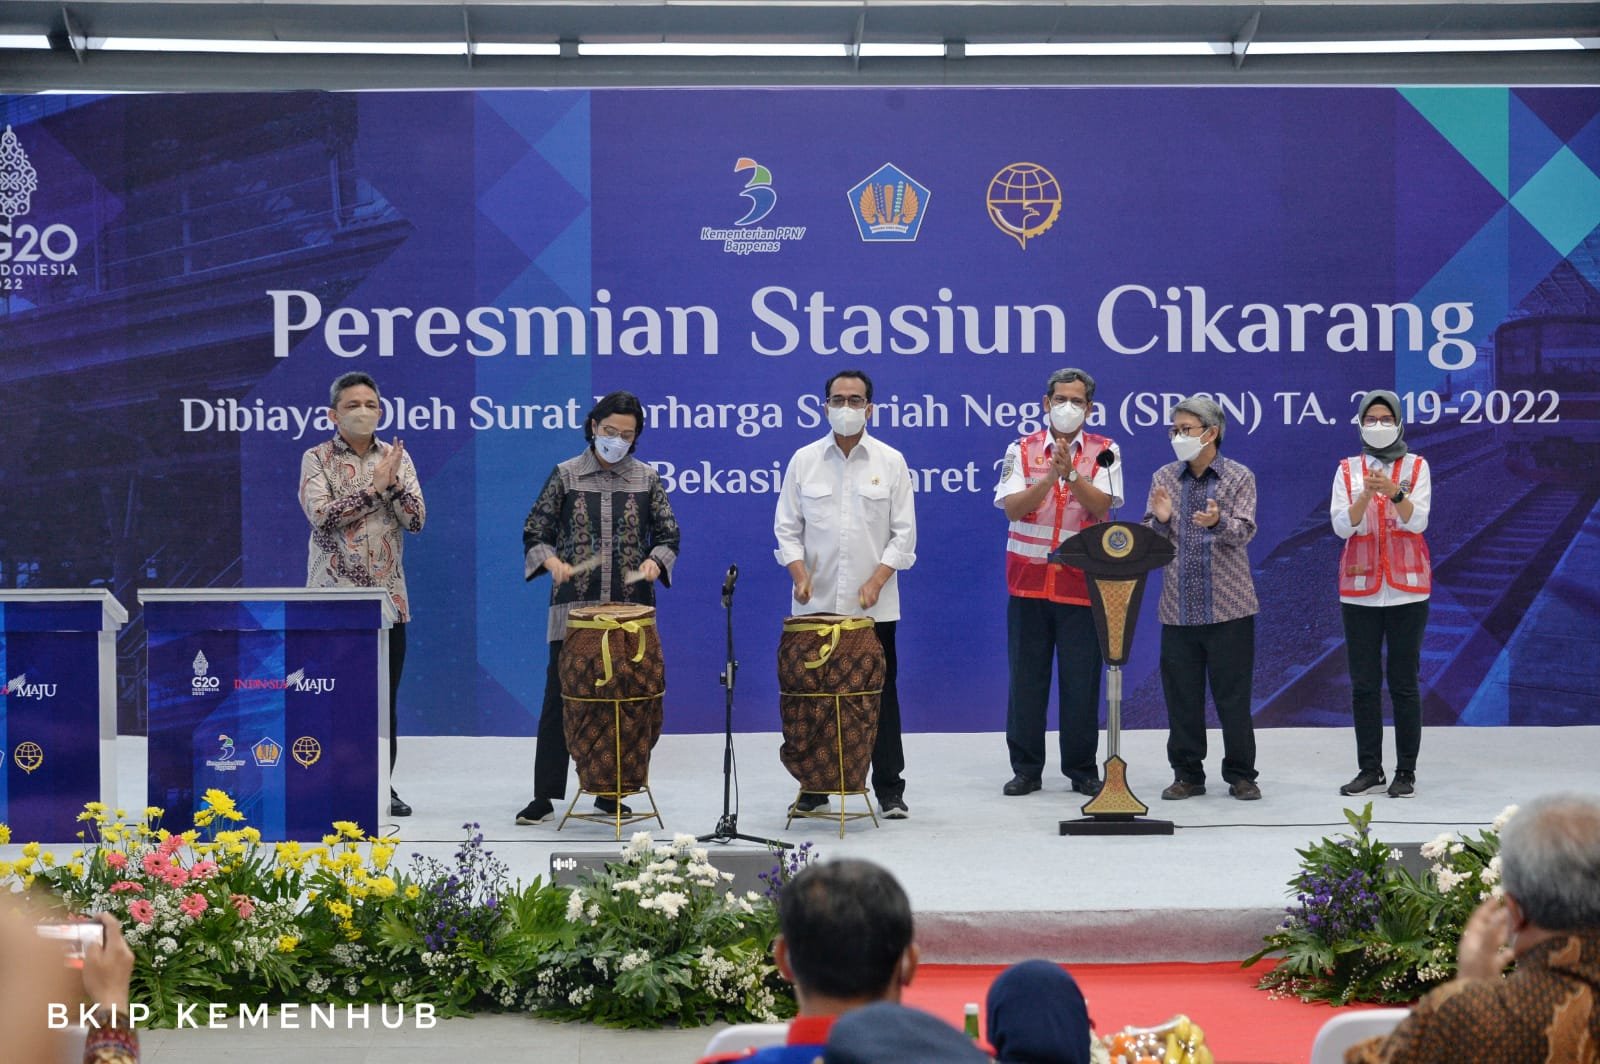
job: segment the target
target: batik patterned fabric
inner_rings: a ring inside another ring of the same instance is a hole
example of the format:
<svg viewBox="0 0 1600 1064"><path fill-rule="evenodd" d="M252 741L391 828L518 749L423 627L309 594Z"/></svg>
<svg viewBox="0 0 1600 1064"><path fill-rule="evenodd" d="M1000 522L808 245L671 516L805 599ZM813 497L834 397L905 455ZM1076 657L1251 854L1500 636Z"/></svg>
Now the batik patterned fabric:
<svg viewBox="0 0 1600 1064"><path fill-rule="evenodd" d="M1200 625L1227 622L1260 612L1252 579L1247 547L1256 532L1256 483L1250 469L1219 454L1197 479L1185 462L1171 462L1156 471L1151 488L1165 487L1172 501L1172 519L1165 523L1157 521L1147 508L1143 523L1175 544L1176 557L1163 573L1158 618L1163 625ZM1204 511L1209 500L1216 500L1220 518L1216 526L1207 529L1193 523L1193 514Z"/></svg>
<svg viewBox="0 0 1600 1064"><path fill-rule="evenodd" d="M559 675L564 705L564 735L583 791L620 797L639 791L648 783L650 756L662 730L665 683L664 658L652 607L610 605L572 608L559 661Z"/></svg>
<svg viewBox="0 0 1600 1064"><path fill-rule="evenodd" d="M680 532L667 495L654 468L629 456L607 470L590 448L555 467L533 505L524 525L525 578L530 580L542 572L545 561L553 555L575 566L598 556L599 565L552 589L546 639L552 642L564 639L568 614L575 605L620 602L654 606L655 592L653 581L624 582L626 574L653 558L661 569L661 584L668 586L679 548Z"/></svg>
<svg viewBox="0 0 1600 1064"><path fill-rule="evenodd" d="M883 649L870 618L822 614L806 614L785 619L777 656L783 741L779 758L804 791L853 792L863 790L876 741L880 703L886 668Z"/></svg>
<svg viewBox="0 0 1600 1064"><path fill-rule="evenodd" d="M386 589L402 624L411 618L403 564L403 532L421 532L427 511L410 453L403 455L395 483L382 494L372 489L375 467L391 445L375 441L364 455L358 455L340 435L304 452L298 497L312 528L308 549L307 587L369 587Z"/></svg>
<svg viewBox="0 0 1600 1064"><path fill-rule="evenodd" d="M1566 934L1536 946L1519 957L1516 970L1504 979L1455 980L1427 994L1389 1036L1359 1044L1346 1052L1346 1064L1418 1064L1441 1061L1516 1064L1596 1064L1600 1053L1600 931Z"/></svg>

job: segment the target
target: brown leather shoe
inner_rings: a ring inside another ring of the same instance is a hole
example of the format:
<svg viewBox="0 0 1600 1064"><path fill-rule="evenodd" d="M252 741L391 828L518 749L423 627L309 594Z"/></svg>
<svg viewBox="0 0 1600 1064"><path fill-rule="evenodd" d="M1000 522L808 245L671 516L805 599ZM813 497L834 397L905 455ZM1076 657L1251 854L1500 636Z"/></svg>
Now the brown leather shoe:
<svg viewBox="0 0 1600 1064"><path fill-rule="evenodd" d="M1239 780L1230 784L1229 792L1235 799L1248 801L1258 800L1262 797L1260 789L1254 781L1248 780Z"/></svg>
<svg viewBox="0 0 1600 1064"><path fill-rule="evenodd" d="M1206 793L1206 785L1202 783L1195 783L1178 779L1161 792L1160 797L1164 800L1181 800Z"/></svg>

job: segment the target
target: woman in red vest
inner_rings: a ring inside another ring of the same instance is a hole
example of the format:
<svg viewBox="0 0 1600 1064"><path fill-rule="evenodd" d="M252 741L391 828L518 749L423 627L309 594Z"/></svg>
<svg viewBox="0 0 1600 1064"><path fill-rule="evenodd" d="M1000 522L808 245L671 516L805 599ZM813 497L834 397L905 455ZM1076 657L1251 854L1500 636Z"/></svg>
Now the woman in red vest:
<svg viewBox="0 0 1600 1064"><path fill-rule="evenodd" d="M1395 720L1396 769L1386 793L1395 798L1414 793L1416 760L1421 737L1420 654L1431 589L1431 565L1424 535L1429 519L1432 485L1426 461L1409 452L1403 438L1399 398L1391 390L1368 391L1358 408L1363 453L1343 460L1334 476L1330 514L1334 530L1345 542L1339 565L1339 589L1351 684L1359 770L1355 778L1339 789L1342 795L1360 794L1384 785L1381 687L1386 676Z"/></svg>

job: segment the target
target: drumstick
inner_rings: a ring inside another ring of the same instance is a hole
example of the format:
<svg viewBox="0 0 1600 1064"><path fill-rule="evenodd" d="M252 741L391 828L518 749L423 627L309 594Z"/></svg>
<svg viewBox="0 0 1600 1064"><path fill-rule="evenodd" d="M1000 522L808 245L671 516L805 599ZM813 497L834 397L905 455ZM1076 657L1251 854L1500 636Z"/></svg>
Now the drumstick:
<svg viewBox="0 0 1600 1064"><path fill-rule="evenodd" d="M641 570L635 569L630 569L625 571L624 578L624 584L630 584L647 580L648 578Z"/></svg>
<svg viewBox="0 0 1600 1064"><path fill-rule="evenodd" d="M569 576L576 576L581 575L599 567L602 563L602 558L598 555L594 555L582 561L571 565Z"/></svg>

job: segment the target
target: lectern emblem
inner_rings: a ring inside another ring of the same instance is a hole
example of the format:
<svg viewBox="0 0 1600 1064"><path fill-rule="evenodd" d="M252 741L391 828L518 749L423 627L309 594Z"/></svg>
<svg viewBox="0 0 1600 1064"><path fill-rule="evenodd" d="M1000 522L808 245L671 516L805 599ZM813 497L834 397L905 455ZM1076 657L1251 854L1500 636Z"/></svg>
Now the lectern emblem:
<svg viewBox="0 0 1600 1064"><path fill-rule="evenodd" d="M307 736L301 736L292 743L292 756L301 765L308 768L320 759L322 752L321 743L313 737Z"/></svg>
<svg viewBox="0 0 1600 1064"><path fill-rule="evenodd" d="M1114 559L1120 559L1129 555L1133 548L1133 537L1125 527L1112 526L1102 538L1102 546L1108 556Z"/></svg>
<svg viewBox="0 0 1600 1064"><path fill-rule="evenodd" d="M30 774L42 765L44 758L43 750L37 743L30 741L24 741L17 745L13 754L13 759L16 765L26 773Z"/></svg>

